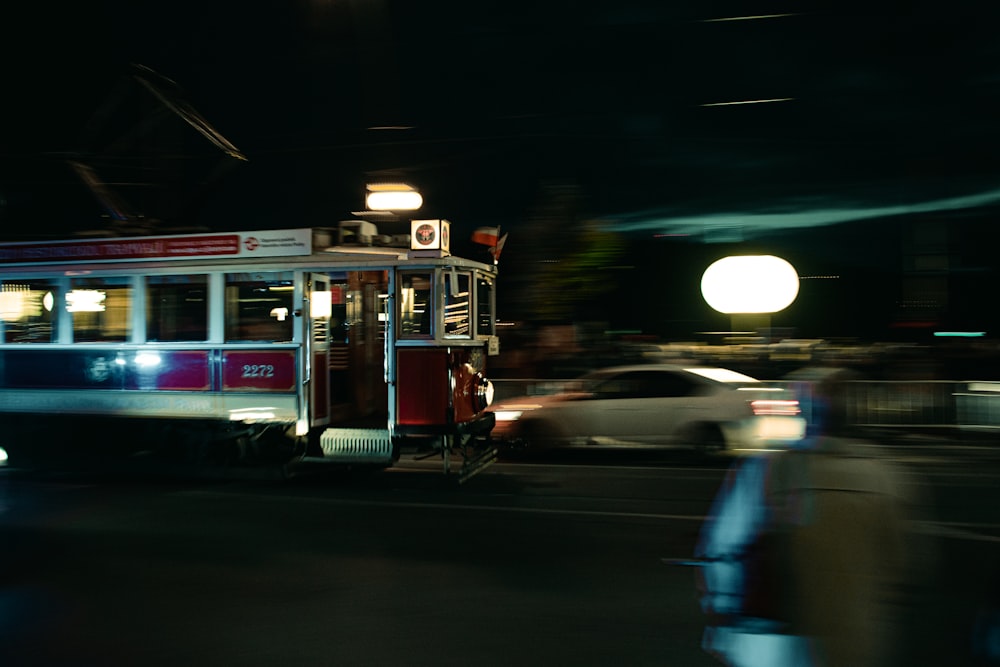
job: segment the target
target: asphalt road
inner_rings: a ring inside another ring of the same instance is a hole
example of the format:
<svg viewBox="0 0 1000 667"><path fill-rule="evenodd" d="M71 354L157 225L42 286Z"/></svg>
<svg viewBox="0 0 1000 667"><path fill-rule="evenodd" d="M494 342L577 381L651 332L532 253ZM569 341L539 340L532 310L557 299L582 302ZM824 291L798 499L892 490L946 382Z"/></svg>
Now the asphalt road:
<svg viewBox="0 0 1000 667"><path fill-rule="evenodd" d="M704 464L665 455L653 461L615 461L604 457L493 466L461 486L444 484L436 461L405 461L390 471L358 477L311 472L286 480L152 478L85 474L0 474L0 666L227 665L672 665L688 667L717 664L698 647L702 626L690 569L664 565L661 558L690 555L698 530L729 461ZM917 528L935 547L934 575L910 623L911 665L972 664L967 647L968 627L1000 560L996 466L925 449L899 454L928 498L928 514Z"/></svg>

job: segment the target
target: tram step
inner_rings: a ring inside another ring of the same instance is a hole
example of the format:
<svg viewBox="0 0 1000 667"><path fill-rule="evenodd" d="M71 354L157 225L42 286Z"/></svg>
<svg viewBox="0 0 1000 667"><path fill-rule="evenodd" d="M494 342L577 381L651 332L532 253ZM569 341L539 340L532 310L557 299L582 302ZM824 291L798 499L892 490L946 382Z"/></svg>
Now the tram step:
<svg viewBox="0 0 1000 667"><path fill-rule="evenodd" d="M320 435L320 443L325 459L347 463L380 463L391 464L393 460L393 449L391 439L388 430L373 429L329 428Z"/></svg>

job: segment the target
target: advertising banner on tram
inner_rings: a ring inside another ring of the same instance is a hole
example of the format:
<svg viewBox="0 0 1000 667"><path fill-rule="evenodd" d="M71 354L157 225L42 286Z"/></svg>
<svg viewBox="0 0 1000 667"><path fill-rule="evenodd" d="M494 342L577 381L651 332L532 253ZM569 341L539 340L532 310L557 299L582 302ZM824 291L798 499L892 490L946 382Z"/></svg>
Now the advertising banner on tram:
<svg viewBox="0 0 1000 667"><path fill-rule="evenodd" d="M250 232L114 238L50 242L33 242L0 244L0 264L11 264L80 261L167 260L234 257L246 258L309 255L312 251L312 232L309 228Z"/></svg>

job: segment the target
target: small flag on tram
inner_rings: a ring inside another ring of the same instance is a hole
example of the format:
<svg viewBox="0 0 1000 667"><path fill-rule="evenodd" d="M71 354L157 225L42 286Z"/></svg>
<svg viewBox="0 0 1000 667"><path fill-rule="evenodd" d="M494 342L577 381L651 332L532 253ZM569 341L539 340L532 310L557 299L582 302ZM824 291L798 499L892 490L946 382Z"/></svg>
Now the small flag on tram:
<svg viewBox="0 0 1000 667"><path fill-rule="evenodd" d="M508 233L504 233L502 237L500 237L495 246L488 249L488 251L493 257L495 263L498 260L501 253L508 237Z"/></svg>
<svg viewBox="0 0 1000 667"><path fill-rule="evenodd" d="M473 242L493 247L497 247L499 236L499 227L480 227L473 232L472 239Z"/></svg>

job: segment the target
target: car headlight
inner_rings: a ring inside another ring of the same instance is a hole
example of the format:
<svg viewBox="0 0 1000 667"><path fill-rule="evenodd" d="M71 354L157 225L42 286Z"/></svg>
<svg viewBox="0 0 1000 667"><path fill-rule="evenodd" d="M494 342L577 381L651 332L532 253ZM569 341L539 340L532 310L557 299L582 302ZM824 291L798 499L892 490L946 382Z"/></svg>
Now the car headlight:
<svg viewBox="0 0 1000 667"><path fill-rule="evenodd" d="M496 421L515 421L521 418L524 413L538 409L543 406L536 404L508 404L494 410Z"/></svg>

